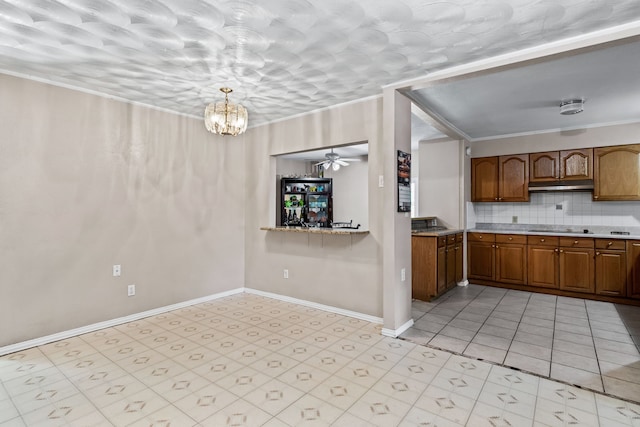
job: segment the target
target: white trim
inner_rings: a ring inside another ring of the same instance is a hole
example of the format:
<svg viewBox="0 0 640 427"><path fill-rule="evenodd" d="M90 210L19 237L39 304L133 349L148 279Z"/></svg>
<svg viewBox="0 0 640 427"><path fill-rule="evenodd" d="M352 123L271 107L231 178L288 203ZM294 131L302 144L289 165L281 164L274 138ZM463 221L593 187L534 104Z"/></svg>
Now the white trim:
<svg viewBox="0 0 640 427"><path fill-rule="evenodd" d="M0 347L0 356L57 341L107 328L174 310L234 295L243 292L244 288L239 288L219 293L178 303L134 314L77 328L34 339Z"/></svg>
<svg viewBox="0 0 640 427"><path fill-rule="evenodd" d="M399 328L394 330L393 329L383 328L381 332L382 335L385 336L389 337L396 338L407 330L411 327L412 327L414 323L413 319L411 319L408 321Z"/></svg>
<svg viewBox="0 0 640 427"><path fill-rule="evenodd" d="M458 282L457 286L464 287L468 286L469 285L469 281L468 280L464 280L460 282Z"/></svg>
<svg viewBox="0 0 640 427"><path fill-rule="evenodd" d="M273 293L248 288L243 289L246 293L253 294L287 302L293 303L317 309L351 317L373 323L382 324L383 320L382 318L331 306L321 304L310 301L295 298Z"/></svg>

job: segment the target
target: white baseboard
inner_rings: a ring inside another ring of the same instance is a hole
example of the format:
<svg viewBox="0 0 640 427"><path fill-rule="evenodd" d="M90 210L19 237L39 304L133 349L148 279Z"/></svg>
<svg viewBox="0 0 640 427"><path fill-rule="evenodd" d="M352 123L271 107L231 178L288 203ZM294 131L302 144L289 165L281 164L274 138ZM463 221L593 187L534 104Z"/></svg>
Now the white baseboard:
<svg viewBox="0 0 640 427"><path fill-rule="evenodd" d="M248 288L243 289L246 293L253 294L305 306L346 316L351 317L373 323L382 324L383 320L382 318L361 313L330 306L308 301L273 293Z"/></svg>
<svg viewBox="0 0 640 427"><path fill-rule="evenodd" d="M399 328L394 330L393 329L383 328L381 332L382 335L385 336L389 337L396 338L408 329L413 326L414 322L413 319L411 319L408 321Z"/></svg>
<svg viewBox="0 0 640 427"><path fill-rule="evenodd" d="M30 348L69 338L75 336L92 332L102 329L115 326L148 317L202 303L244 292L244 288L238 288L232 290L190 300L126 316L85 326L22 342L5 346L0 348L0 356L24 350Z"/></svg>

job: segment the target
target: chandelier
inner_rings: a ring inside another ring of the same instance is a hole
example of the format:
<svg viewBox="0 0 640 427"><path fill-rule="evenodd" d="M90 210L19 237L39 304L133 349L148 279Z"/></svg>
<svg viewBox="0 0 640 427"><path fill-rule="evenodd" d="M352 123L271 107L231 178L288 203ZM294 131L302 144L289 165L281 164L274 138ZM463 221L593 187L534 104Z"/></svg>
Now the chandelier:
<svg viewBox="0 0 640 427"><path fill-rule="evenodd" d="M225 94L225 98L224 102L213 103L208 105L205 110L204 117L205 125L207 130L215 134L236 136L245 132L248 122L248 115L247 111L243 106L229 103L228 94L232 92L232 89L224 87L219 90Z"/></svg>

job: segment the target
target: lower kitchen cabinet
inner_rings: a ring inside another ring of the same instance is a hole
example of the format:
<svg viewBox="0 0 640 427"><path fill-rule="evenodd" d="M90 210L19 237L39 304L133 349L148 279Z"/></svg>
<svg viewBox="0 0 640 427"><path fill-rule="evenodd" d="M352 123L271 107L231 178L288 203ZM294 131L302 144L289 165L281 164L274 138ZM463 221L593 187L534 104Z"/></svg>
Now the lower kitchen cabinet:
<svg viewBox="0 0 640 427"><path fill-rule="evenodd" d="M462 254L463 233L457 233L446 236L412 236L412 297L420 300L429 301L450 289L462 280L462 257L458 253Z"/></svg>
<svg viewBox="0 0 640 427"><path fill-rule="evenodd" d="M558 288L558 247L559 241L558 237L546 236L528 236L528 285L532 286L550 288Z"/></svg>
<svg viewBox="0 0 640 427"><path fill-rule="evenodd" d="M627 257L628 279L627 288L627 296L636 299L640 299L640 241L628 240L626 249Z"/></svg>
<svg viewBox="0 0 640 427"><path fill-rule="evenodd" d="M582 238L560 237L558 265L559 275L559 288L563 290L588 293L594 293L595 289L595 275L594 271L595 263L594 258L595 254L594 247L594 239Z"/></svg>
<svg viewBox="0 0 640 427"><path fill-rule="evenodd" d="M527 283L527 257L526 236L520 235L506 235L496 234L495 255L495 280L500 282L523 285Z"/></svg>
<svg viewBox="0 0 640 427"><path fill-rule="evenodd" d="M595 258L595 278L596 294L600 295L619 296L626 296L626 278L627 274L626 261L625 241L619 240L596 239L595 244L596 249Z"/></svg>
<svg viewBox="0 0 640 427"><path fill-rule="evenodd" d="M487 233L467 233L468 273L468 279L490 280L494 280L495 258L495 234Z"/></svg>

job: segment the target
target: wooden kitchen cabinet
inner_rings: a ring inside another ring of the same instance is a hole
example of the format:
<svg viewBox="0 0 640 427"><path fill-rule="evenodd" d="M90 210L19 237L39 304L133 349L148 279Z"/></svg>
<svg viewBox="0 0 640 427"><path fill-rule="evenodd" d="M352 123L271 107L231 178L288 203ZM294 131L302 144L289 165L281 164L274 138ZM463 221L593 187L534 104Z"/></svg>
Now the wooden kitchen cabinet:
<svg viewBox="0 0 640 427"><path fill-rule="evenodd" d="M412 297L424 301L429 301L450 289L462 280L462 265L458 266L458 259L462 261L456 253L462 252L462 245L463 237L462 232L445 236L412 236ZM460 271L460 277L458 281L458 271Z"/></svg>
<svg viewBox="0 0 640 427"><path fill-rule="evenodd" d="M464 276L463 266L464 268L463 261L464 260L463 253L464 253L463 246L463 233L457 233L456 236L455 255L456 260L455 279L455 284L462 282Z"/></svg>
<svg viewBox="0 0 640 427"><path fill-rule="evenodd" d="M632 200L640 200L640 144L619 146L603 147L594 148L594 186L593 199L597 201Z"/></svg>
<svg viewBox="0 0 640 427"><path fill-rule="evenodd" d="M625 241L621 240L596 239L595 244L596 251L595 256L595 276L596 294L600 295L619 296L626 296L627 271L626 264L626 248Z"/></svg>
<svg viewBox="0 0 640 427"><path fill-rule="evenodd" d="M490 280L494 280L495 275L494 271L495 267L495 234L487 233L468 233L467 238L468 270L468 279Z"/></svg>
<svg viewBox="0 0 640 427"><path fill-rule="evenodd" d="M567 181L574 180L588 180L593 179L593 149L577 149L569 150L535 153L529 154L530 173L529 182L551 182L559 180Z"/></svg>
<svg viewBox="0 0 640 427"><path fill-rule="evenodd" d="M475 202L491 202L498 201L498 157L486 157L482 158L475 158L471 159L471 200Z"/></svg>
<svg viewBox="0 0 640 427"><path fill-rule="evenodd" d="M636 299L640 299L640 241L636 240L628 240L626 249L627 259L627 296Z"/></svg>
<svg viewBox="0 0 640 427"><path fill-rule="evenodd" d="M528 236L527 240L528 270L528 285L533 286L549 288L558 288L558 247L559 241L558 237L546 236Z"/></svg>
<svg viewBox="0 0 640 427"><path fill-rule="evenodd" d="M475 158L471 160L472 201L477 202L525 202L529 200L528 184L529 180L529 156L525 154L494 157Z"/></svg>
<svg viewBox="0 0 640 427"><path fill-rule="evenodd" d="M563 290L578 292L591 293L595 293L595 275L594 271L595 265L594 257L595 255L593 239L583 238L561 237L559 245L558 269L559 273L559 288Z"/></svg>
<svg viewBox="0 0 640 427"><path fill-rule="evenodd" d="M494 280L506 283L523 285L527 283L527 255L526 236L522 235L509 235L497 234L495 242L495 276Z"/></svg>

